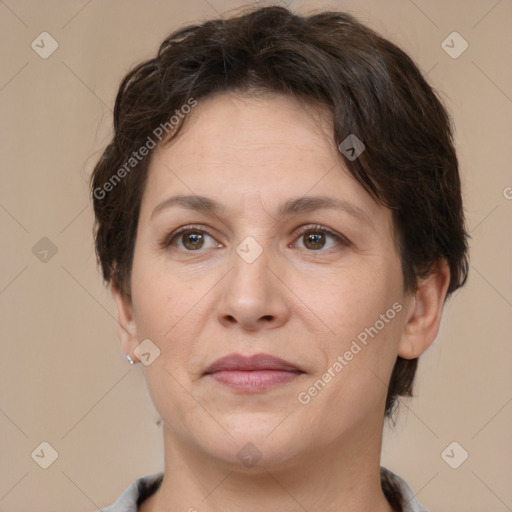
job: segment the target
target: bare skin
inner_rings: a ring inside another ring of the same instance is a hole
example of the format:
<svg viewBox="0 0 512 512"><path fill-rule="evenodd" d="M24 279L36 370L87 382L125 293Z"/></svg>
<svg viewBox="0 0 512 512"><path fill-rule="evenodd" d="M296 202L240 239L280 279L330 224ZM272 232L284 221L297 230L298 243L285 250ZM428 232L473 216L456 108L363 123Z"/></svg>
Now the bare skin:
<svg viewBox="0 0 512 512"><path fill-rule="evenodd" d="M414 294L404 292L400 260L395 245L391 211L376 203L348 173L332 141L328 116L315 115L288 97L274 95L258 99L222 94L198 102L182 131L170 145L154 149L141 206L129 298L112 288L120 322L119 334L124 352L138 361L134 351L142 340L149 339L160 349L160 356L144 370L152 399L164 422L165 474L161 489L141 506L143 512L309 511L391 512L391 508L381 491L379 474L384 408L387 388L396 357L415 358L425 351L436 337L449 279L448 265L442 263ZM232 389L203 373L218 358L234 353L248 355L266 353L286 360L303 371L291 380L258 393ZM217 212L194 210L178 205L154 209L171 196L203 196L220 204ZM344 201L340 208L328 207L306 211L302 202L282 216L278 213L284 203L303 198L320 197ZM357 336L371 325L379 329L356 354L346 356ZM258 244L240 246L248 251L262 250L250 264L235 250L250 235ZM250 468L239 454L246 454L261 458ZM188 234L173 235L179 227L193 225ZM346 363L338 372L333 366L340 355ZM318 391L309 391L320 378L326 384Z"/></svg>

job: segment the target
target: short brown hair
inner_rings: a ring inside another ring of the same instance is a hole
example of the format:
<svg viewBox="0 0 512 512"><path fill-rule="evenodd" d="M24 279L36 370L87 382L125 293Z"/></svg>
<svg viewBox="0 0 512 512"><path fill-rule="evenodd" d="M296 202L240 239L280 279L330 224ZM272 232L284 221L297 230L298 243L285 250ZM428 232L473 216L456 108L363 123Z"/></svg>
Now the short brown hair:
<svg viewBox="0 0 512 512"><path fill-rule="evenodd" d="M438 261L445 259L450 269L449 295L466 282L468 267L467 243L457 159L453 143L451 119L435 93L411 59L395 45L343 12L323 12L308 16L295 15L287 9L275 6L257 9L229 19L219 19L177 30L162 42L156 57L140 64L127 74L119 88L114 109L114 136L95 167L91 180L95 216L95 245L106 283L113 280L124 294L130 295L130 279L140 206L148 171L150 157L135 162L132 169L126 170L126 163L173 114L193 99L200 99L221 91L246 93L273 92L290 95L310 103L325 106L333 115L333 143L338 145L352 134L365 143L366 149L354 160L340 155L351 174L375 199L392 210L406 291L415 291L419 277L426 277ZM397 358L390 382L385 412L389 417L398 396L411 396L417 361ZM184 123L180 117L176 126L163 141L171 140ZM124 166L123 178L112 184L112 176Z"/></svg>

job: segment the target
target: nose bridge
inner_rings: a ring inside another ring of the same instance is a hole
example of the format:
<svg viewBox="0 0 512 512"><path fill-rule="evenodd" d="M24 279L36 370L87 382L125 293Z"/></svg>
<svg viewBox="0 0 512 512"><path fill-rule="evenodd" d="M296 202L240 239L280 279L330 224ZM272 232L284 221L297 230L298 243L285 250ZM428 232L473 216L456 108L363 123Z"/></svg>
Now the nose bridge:
<svg viewBox="0 0 512 512"><path fill-rule="evenodd" d="M230 279L230 286L241 289L237 292L253 300L261 299L269 293L267 275L269 271L267 267L270 261L270 254L271 250L267 245L263 246L254 237L250 236L244 239L237 247L233 255L233 268Z"/></svg>
<svg viewBox="0 0 512 512"><path fill-rule="evenodd" d="M239 323L243 328L254 329L261 325L280 325L287 319L288 310L285 299L274 275L268 267L273 261L271 247L267 244L261 244L253 237L247 237L237 246L232 255L232 269L227 278L218 308L219 320L225 324Z"/></svg>

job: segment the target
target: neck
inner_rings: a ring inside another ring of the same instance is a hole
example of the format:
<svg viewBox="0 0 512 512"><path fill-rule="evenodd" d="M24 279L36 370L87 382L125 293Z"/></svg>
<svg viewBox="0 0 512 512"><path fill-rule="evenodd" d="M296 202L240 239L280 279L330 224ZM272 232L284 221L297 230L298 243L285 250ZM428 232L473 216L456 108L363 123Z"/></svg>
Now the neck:
<svg viewBox="0 0 512 512"><path fill-rule="evenodd" d="M393 512L382 491L380 480L380 453L382 438L382 428L371 436L360 432L350 440L338 440L312 452L303 452L284 465L263 466L259 464L249 469L241 469L235 466L230 466L192 450L175 438L168 430L164 430L165 460L164 479L159 490L141 506L141 512L172 512L176 511L201 512L229 512L233 511L258 512L262 510L289 512L320 510L327 512Z"/></svg>

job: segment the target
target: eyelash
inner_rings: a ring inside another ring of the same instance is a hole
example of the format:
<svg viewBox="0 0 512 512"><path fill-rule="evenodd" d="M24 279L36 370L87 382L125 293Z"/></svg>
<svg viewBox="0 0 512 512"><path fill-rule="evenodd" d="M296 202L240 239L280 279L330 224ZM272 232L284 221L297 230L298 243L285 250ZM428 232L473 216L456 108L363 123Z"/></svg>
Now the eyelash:
<svg viewBox="0 0 512 512"><path fill-rule="evenodd" d="M296 231L295 234L297 240L304 234L309 232L318 233L322 233L331 237L337 241L341 245L347 247L350 245L349 241L341 235L326 227L316 224L318 225L309 225L303 226ZM326 252L320 250L318 251L311 250L307 252Z"/></svg>
<svg viewBox="0 0 512 512"><path fill-rule="evenodd" d="M347 247L351 244L346 238L323 226L318 224L316 225L308 225L300 227L295 233L296 241L303 235L308 232L318 233L322 233L331 237L337 241L342 246ZM196 225L186 225L173 232L166 237L164 239L160 245L164 249L168 249L181 234L188 232L197 232L206 234L215 240L216 239L200 226ZM319 250L310 250L307 252L326 252L321 249ZM183 251L188 253L199 252L202 250L200 249L196 251Z"/></svg>

